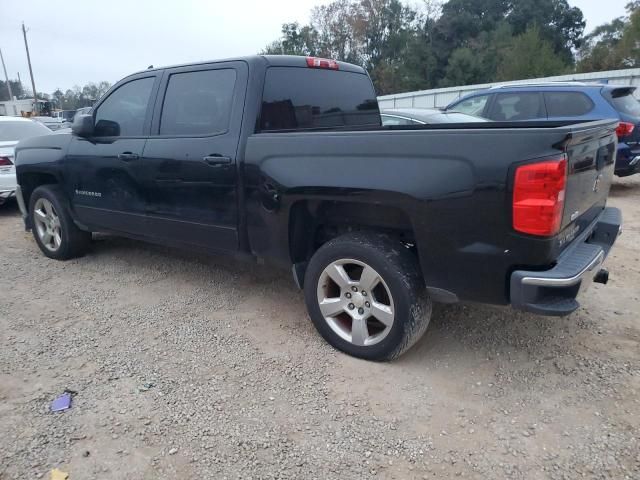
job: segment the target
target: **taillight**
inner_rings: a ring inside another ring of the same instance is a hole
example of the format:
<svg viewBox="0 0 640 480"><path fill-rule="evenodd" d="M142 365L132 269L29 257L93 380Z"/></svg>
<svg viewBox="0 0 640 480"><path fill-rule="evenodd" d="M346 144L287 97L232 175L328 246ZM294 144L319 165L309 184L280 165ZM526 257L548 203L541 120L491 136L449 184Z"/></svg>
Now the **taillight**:
<svg viewBox="0 0 640 480"><path fill-rule="evenodd" d="M339 68L337 61L329 59L322 58L316 57L306 57L306 62L308 67L313 68L318 68L338 70Z"/></svg>
<svg viewBox="0 0 640 480"><path fill-rule="evenodd" d="M617 127L616 130L616 134L619 139L620 139L629 135L632 133L635 127L636 126L632 123L626 122L620 122Z"/></svg>
<svg viewBox="0 0 640 480"><path fill-rule="evenodd" d="M13 164L9 158L10 157L4 156L0 156L0 166L9 166L13 165Z"/></svg>
<svg viewBox="0 0 640 480"><path fill-rule="evenodd" d="M529 234L543 236L551 236L557 234L560 228L564 205L566 181L567 161L565 156L557 159L520 166L516 169L515 176L513 199L513 228L517 231Z"/></svg>

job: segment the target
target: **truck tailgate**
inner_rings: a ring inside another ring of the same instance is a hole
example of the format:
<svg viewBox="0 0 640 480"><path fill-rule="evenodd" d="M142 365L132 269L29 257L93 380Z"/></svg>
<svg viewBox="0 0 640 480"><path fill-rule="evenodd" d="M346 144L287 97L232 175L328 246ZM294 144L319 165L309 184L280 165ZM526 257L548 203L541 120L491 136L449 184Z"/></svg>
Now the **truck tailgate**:
<svg viewBox="0 0 640 480"><path fill-rule="evenodd" d="M564 148L567 158L567 176L563 216L561 226L560 242L561 246L565 246L600 214L605 206L613 177L617 143L615 132L617 121L601 121L584 124L579 124L571 127Z"/></svg>
<svg viewBox="0 0 640 480"><path fill-rule="evenodd" d="M553 266L548 269L517 269L510 275L510 302L515 308L546 315L566 315L577 309L579 304L576 298L579 292L584 290L592 280L606 283L609 273L601 267L621 230L622 220L620 210L605 206L613 175L617 144L615 129L618 121L600 121L569 127L566 138L557 147L563 151L567 162L564 206Z"/></svg>

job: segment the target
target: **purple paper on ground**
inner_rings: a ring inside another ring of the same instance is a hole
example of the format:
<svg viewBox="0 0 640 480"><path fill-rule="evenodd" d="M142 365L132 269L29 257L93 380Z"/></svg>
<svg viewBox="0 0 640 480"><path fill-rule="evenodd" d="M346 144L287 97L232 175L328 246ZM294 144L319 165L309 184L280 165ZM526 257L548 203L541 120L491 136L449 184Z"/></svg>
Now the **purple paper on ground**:
<svg viewBox="0 0 640 480"><path fill-rule="evenodd" d="M72 398L71 393L65 392L65 393L56 398L51 404L50 408L52 412L56 412L65 410L71 408L71 400Z"/></svg>

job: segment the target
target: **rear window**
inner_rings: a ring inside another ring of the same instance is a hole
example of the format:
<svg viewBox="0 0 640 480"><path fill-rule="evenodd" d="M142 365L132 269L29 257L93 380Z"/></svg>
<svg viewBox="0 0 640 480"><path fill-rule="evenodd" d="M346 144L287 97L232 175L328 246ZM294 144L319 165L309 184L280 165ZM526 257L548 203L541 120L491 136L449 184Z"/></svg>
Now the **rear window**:
<svg viewBox="0 0 640 480"><path fill-rule="evenodd" d="M296 130L320 128L337 128L355 126L380 126L380 117L376 97L370 80L365 74L321 69L286 67L272 67L267 70L264 89L260 125L260 131Z"/></svg>
<svg viewBox="0 0 640 480"><path fill-rule="evenodd" d="M580 92L545 92L544 95L547 111L549 117L564 117L581 116L587 114L594 108L594 104L588 96Z"/></svg>
<svg viewBox="0 0 640 480"><path fill-rule="evenodd" d="M640 117L640 102L633 96L632 92L627 90L623 95L616 96L616 92L613 92L611 101L614 107L618 112L637 117Z"/></svg>

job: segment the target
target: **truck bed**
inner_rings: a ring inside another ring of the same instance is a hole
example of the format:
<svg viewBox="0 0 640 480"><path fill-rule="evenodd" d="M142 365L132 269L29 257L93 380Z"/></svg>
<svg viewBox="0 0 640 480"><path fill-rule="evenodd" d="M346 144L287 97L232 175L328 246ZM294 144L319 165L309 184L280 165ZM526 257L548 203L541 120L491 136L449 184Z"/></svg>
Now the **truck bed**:
<svg viewBox="0 0 640 480"><path fill-rule="evenodd" d="M605 120L587 123L544 122L449 124L360 128L345 130L263 133L250 135L245 154L247 222L251 249L256 256L290 262L293 239L288 233L292 213L300 209L308 210L316 217L331 216L330 221L348 224L367 223L366 213L353 211L353 203L360 204L365 212L378 210L377 217L388 219L392 228L406 228L412 237L408 242L416 244L426 285L444 298L504 304L509 302L509 274L520 267L543 270L552 267L563 249L591 223L604 207L613 173L616 121ZM565 214L560 235L546 238L520 234L512 229L511 206L513 174L516 166L536 159L556 157L567 154L569 167ZM592 191L595 179L599 177L597 193Z"/></svg>

